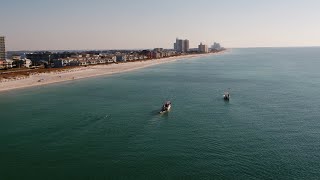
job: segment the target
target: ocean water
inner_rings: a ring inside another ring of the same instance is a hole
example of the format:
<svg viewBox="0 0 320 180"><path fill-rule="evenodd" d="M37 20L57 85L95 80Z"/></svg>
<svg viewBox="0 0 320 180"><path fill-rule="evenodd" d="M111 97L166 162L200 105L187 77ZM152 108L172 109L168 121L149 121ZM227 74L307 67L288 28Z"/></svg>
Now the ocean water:
<svg viewBox="0 0 320 180"><path fill-rule="evenodd" d="M105 77L99 77L64 83L0 93L0 179L170 179L320 179L320 98L317 94L320 89L320 48L254 48L252 49L232 49L226 54L164 64L126 73ZM162 115L157 114L165 100L171 100L173 104L171 112ZM222 96L225 89L231 92L231 100L227 102L223 101Z"/></svg>

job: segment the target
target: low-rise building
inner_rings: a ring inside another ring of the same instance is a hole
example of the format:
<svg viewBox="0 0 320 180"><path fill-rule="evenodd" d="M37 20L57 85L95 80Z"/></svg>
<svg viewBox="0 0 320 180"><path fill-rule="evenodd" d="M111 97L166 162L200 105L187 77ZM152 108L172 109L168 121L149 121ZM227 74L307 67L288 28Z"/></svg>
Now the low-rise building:
<svg viewBox="0 0 320 180"><path fill-rule="evenodd" d="M0 60L0 69L2 69L6 68L6 61L4 60Z"/></svg>
<svg viewBox="0 0 320 180"><path fill-rule="evenodd" d="M127 61L134 61L135 60L135 56L133 55L128 55L127 57Z"/></svg>
<svg viewBox="0 0 320 180"><path fill-rule="evenodd" d="M104 59L98 59L97 62L97 64L105 64L106 62L106 60Z"/></svg>
<svg viewBox="0 0 320 180"><path fill-rule="evenodd" d="M146 56L140 55L138 56L139 60L143 60L147 58Z"/></svg>
<svg viewBox="0 0 320 180"><path fill-rule="evenodd" d="M116 57L116 61L119 62L123 62L127 61L127 56L122 54L121 55L117 55Z"/></svg>
<svg viewBox="0 0 320 180"><path fill-rule="evenodd" d="M93 65L94 65L98 64L97 60L93 59L89 59L91 60L88 60L88 64Z"/></svg>
<svg viewBox="0 0 320 180"><path fill-rule="evenodd" d="M152 54L152 58L157 59L161 58L161 54L162 53L153 51Z"/></svg>
<svg viewBox="0 0 320 180"><path fill-rule="evenodd" d="M80 61L78 60L74 61L70 61L69 64L71 66L80 66Z"/></svg>
<svg viewBox="0 0 320 180"><path fill-rule="evenodd" d="M13 64L14 61L10 59L6 59L7 64L7 68L13 68L14 62Z"/></svg>
<svg viewBox="0 0 320 180"><path fill-rule="evenodd" d="M12 58L12 60L16 61L20 61L21 60L21 56L19 55L13 55Z"/></svg>
<svg viewBox="0 0 320 180"><path fill-rule="evenodd" d="M78 61L80 66L84 66L88 65L87 61L85 60L80 60Z"/></svg>
<svg viewBox="0 0 320 180"><path fill-rule="evenodd" d="M104 57L106 61L106 63L113 63L117 62L117 56L109 55L108 55Z"/></svg>
<svg viewBox="0 0 320 180"><path fill-rule="evenodd" d="M29 59L25 59L27 58L23 59L24 63L24 67L29 68L31 67L32 63L33 62Z"/></svg>

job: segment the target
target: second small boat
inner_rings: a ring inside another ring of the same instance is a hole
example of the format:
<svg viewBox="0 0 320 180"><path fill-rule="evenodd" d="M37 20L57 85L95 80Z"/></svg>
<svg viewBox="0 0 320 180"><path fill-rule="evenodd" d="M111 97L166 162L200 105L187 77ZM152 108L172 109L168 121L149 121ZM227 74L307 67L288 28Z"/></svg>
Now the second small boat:
<svg viewBox="0 0 320 180"><path fill-rule="evenodd" d="M162 114L168 112L171 108L171 103L172 102L168 101L162 106L161 112L160 110L160 114Z"/></svg>
<svg viewBox="0 0 320 180"><path fill-rule="evenodd" d="M225 101L229 101L230 99L230 93L229 92L225 92L223 96L223 97Z"/></svg>

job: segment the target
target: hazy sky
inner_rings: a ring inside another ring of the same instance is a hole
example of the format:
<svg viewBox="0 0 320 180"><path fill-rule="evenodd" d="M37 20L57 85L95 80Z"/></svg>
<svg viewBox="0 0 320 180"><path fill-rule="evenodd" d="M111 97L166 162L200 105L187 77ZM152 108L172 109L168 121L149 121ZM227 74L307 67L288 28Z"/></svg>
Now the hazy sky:
<svg viewBox="0 0 320 180"><path fill-rule="evenodd" d="M44 50L49 49L53 50L70 49L135 49L161 47L171 48L176 37L190 40L190 46L195 47L201 42L211 45L215 41L220 42L226 47L313 46L320 46L320 0L2 0L0 4L0 35L6 35L7 50Z"/></svg>

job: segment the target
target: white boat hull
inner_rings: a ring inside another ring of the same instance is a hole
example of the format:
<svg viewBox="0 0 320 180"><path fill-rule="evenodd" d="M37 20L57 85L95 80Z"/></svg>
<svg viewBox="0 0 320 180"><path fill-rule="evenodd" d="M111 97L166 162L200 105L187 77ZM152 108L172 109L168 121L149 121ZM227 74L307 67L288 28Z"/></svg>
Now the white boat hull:
<svg viewBox="0 0 320 180"><path fill-rule="evenodd" d="M167 108L160 111L160 114L166 113L166 112L170 111L171 107L171 106L170 104Z"/></svg>

